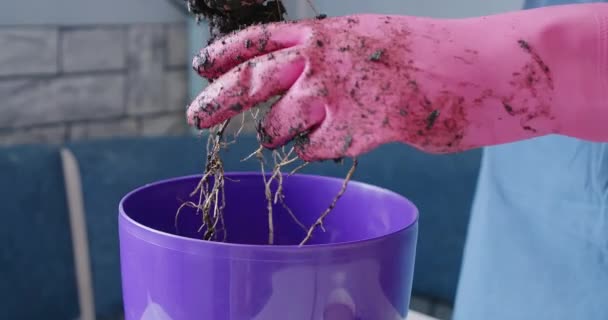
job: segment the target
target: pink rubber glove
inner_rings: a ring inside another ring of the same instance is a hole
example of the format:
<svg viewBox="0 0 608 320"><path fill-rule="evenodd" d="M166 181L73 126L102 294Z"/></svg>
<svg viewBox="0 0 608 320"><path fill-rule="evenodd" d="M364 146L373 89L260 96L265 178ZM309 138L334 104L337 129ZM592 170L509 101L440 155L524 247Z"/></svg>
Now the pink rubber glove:
<svg viewBox="0 0 608 320"><path fill-rule="evenodd" d="M253 27L227 37L204 49L194 60L194 67L201 76L216 79L189 106L187 113L189 124L206 129L275 96L282 95L262 122L259 130L264 146L274 148L295 139L299 156L308 161L357 156L387 142L402 142L432 153L445 153L510 142L555 133L598 141L608 141L608 108L606 104L608 55L608 4L597 3L549 7L476 18L451 20L396 16L363 15Z"/></svg>

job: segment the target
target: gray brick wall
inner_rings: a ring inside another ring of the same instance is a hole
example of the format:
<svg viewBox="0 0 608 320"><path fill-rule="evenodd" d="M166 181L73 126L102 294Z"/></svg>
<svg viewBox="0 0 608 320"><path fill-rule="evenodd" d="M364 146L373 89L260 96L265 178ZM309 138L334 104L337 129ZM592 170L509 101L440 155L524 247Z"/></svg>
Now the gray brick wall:
<svg viewBox="0 0 608 320"><path fill-rule="evenodd" d="M0 27L0 115L0 145L28 143L62 143L74 140L105 138L120 136L166 135L183 134L188 130L185 120L185 109L187 102L187 78L190 71L187 44L187 29L184 23L153 23L149 24L89 26Z"/></svg>
<svg viewBox="0 0 608 320"><path fill-rule="evenodd" d="M0 76L11 76L33 74L55 74L58 70L58 39L59 35L57 28L25 27L17 28L0 28L0 64Z"/></svg>
<svg viewBox="0 0 608 320"><path fill-rule="evenodd" d="M120 27L112 27L94 28L64 28L61 33L61 56L60 58L62 70L66 72L113 70L124 70L126 67L126 28Z"/></svg>

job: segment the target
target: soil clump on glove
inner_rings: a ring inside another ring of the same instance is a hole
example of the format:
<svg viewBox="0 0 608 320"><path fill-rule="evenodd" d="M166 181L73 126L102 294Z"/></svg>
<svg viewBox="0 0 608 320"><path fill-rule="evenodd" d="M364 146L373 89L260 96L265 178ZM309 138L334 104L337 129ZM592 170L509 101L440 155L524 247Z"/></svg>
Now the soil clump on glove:
<svg viewBox="0 0 608 320"><path fill-rule="evenodd" d="M286 10L281 0L186 0L189 11L196 16L198 20L203 19L209 23L210 38L209 43L212 43L220 37L234 31L257 24L269 23L283 21L286 13Z"/></svg>

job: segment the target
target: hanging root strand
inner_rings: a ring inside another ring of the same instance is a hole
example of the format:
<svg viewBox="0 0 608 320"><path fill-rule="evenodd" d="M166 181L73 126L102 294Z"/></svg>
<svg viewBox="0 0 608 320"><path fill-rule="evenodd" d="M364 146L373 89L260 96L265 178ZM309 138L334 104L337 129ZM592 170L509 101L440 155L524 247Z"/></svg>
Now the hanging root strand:
<svg viewBox="0 0 608 320"><path fill-rule="evenodd" d="M176 234L179 234L179 228L178 223L180 214L183 208L187 207L194 208L198 208L198 205L195 203L191 201L185 201L187 202L183 202L178 209L176 214L175 216L174 223L176 231Z"/></svg>
<svg viewBox="0 0 608 320"><path fill-rule="evenodd" d="M273 211L273 207L271 189L271 185L272 179L267 179L265 171L264 158L262 151L260 151L256 156L260 163L261 173L264 182L265 188L265 195L267 202L267 208L268 230L268 244L270 245L274 244L274 230ZM262 148L257 150L263 150Z"/></svg>
<svg viewBox="0 0 608 320"><path fill-rule="evenodd" d="M285 197L283 193L283 179L282 168L283 168L297 161L299 158L296 156L289 158L294 151L293 147L287 153L283 152L283 154L278 150L273 150L272 155L274 166L269 178L266 178L263 161L260 162L265 188L265 194L268 206L267 208L268 212L269 244L274 244L274 231L273 206L279 202L295 222L306 231L306 227L299 220L293 212L287 205L284 200ZM276 181L276 189L274 195L272 191L272 183Z"/></svg>
<svg viewBox="0 0 608 320"><path fill-rule="evenodd" d="M306 0L308 4L312 10L314 12L315 16L319 16L319 12L314 4L312 0Z"/></svg>
<svg viewBox="0 0 608 320"><path fill-rule="evenodd" d="M227 236L227 232L224 223L223 211L225 206L224 177L224 172L223 163L220 156L220 152L225 145L223 141L223 136L225 131L229 124L229 120L210 130L207 145L207 162L205 168L205 172L194 190L191 192L190 197L195 197L198 193L198 198L197 203L190 201L185 202L179 207L175 217L175 226L177 230L179 216L183 208L188 207L196 209L196 215L201 214L202 223L198 230L199 234L204 231L203 240L217 240L217 231L221 229L224 233L224 240Z"/></svg>
<svg viewBox="0 0 608 320"><path fill-rule="evenodd" d="M273 152L273 156L275 157L275 165L271 179L277 180L277 187L274 196L274 204L280 203L285 210L296 224L301 227L304 232L307 230L305 226L297 217L285 202L285 197L283 193L283 177L282 168L291 164L298 160L298 157L294 157L290 159L289 156L293 153L294 149L292 147L288 152L281 156L280 152L276 151Z"/></svg>
<svg viewBox="0 0 608 320"><path fill-rule="evenodd" d="M309 162L304 162L304 163L300 165L294 169L289 173L289 176L291 176L295 174L302 169L309 165Z"/></svg>
<svg viewBox="0 0 608 320"><path fill-rule="evenodd" d="M358 164L358 160L354 157L353 163L344 181L341 189L335 197L330 205L321 215L309 229L307 234L300 244L301 247L311 240L314 232L315 232L316 228L320 227L324 232L324 220L335 207L338 201L346 191L348 184L352 178L355 172L356 168Z"/></svg>
<svg viewBox="0 0 608 320"><path fill-rule="evenodd" d="M226 206L225 191L224 184L226 180L223 163L220 157L221 150L229 145L234 144L245 126L245 113L241 117L240 126L231 141L223 141L224 135L230 121L229 120L209 130L209 136L207 142L207 156L204 174L190 197L198 197L197 202L191 201L184 202L177 211L175 218L175 226L177 230L180 213L185 207L194 208L197 215L201 214L202 224L198 230L199 234L204 231L203 240L218 240L218 233L223 231L223 241L227 241L227 232L223 213ZM294 152L293 148L286 152L284 147L280 150L272 150L273 165L268 165L264 156L264 148L260 142L260 147L241 161L246 161L255 157L259 162L265 188L264 192L267 201L268 239L269 244L275 244L275 232L273 207L279 203L291 217L295 223L299 225L307 235L301 244L305 244L311 238L315 228L319 227L324 231L323 220L331 212L344 192L357 164L358 160L354 159L353 166L347 176L342 189L330 206L319 218L311 228L307 228L296 216L292 210L287 206L283 192L283 168L293 164L299 159L296 155L290 158ZM259 15L254 16L258 21L241 21L244 23L235 23L234 17L220 16L218 12L211 12L205 2L197 0L187 0L189 11L195 14L197 18L204 17L210 22L211 43L221 35L254 24L286 19L287 15L281 0L274 0L277 6L276 11L272 10L272 17ZM305 0L318 18L326 15L320 15L312 0ZM256 120L260 114L260 109L256 107L249 110L249 114ZM291 171L288 177L307 166L309 162L305 162ZM266 171L267 166L273 168L267 176ZM270 107L274 102L270 100L266 104ZM273 182L276 186L273 193ZM278 100L281 96L273 97Z"/></svg>

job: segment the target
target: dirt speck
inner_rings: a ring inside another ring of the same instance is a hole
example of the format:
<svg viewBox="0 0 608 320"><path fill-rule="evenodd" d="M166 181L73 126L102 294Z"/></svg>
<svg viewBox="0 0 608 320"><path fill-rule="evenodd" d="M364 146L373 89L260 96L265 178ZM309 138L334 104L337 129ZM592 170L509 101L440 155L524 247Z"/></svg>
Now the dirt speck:
<svg viewBox="0 0 608 320"><path fill-rule="evenodd" d="M243 109L243 105L239 103L236 103L232 105L231 104L230 108L232 111L237 112L241 112Z"/></svg>
<svg viewBox="0 0 608 320"><path fill-rule="evenodd" d="M307 146L311 143L310 142L309 134L306 130L306 132L302 132L295 136L294 141L294 148L297 150L302 150Z"/></svg>
<svg viewBox="0 0 608 320"><path fill-rule="evenodd" d="M433 110L429 115L427 118L426 122L426 126L427 130L428 130L432 129L436 121L440 114L440 111L438 110Z"/></svg>
<svg viewBox="0 0 608 320"><path fill-rule="evenodd" d="M527 53L531 55L532 59L539 68L544 75L546 81L550 88L553 89L553 80L552 75L550 69L538 53L527 41L519 39L518 42L519 46ZM531 85L534 77L531 75L529 77Z"/></svg>
<svg viewBox="0 0 608 320"><path fill-rule="evenodd" d="M513 108L511 105L505 102L503 102L503 106L505 110L506 110L508 114L513 115L515 115Z"/></svg>
<svg viewBox="0 0 608 320"><path fill-rule="evenodd" d="M352 135L349 134L345 136L343 145L342 149L342 153L345 154L352 145L353 141L353 139Z"/></svg>
<svg viewBox="0 0 608 320"><path fill-rule="evenodd" d="M264 144L271 144L273 140L266 130L261 124L262 123L258 123L257 126L256 131L257 131L260 142Z"/></svg>
<svg viewBox="0 0 608 320"><path fill-rule="evenodd" d="M369 60L373 62L379 62L381 59L384 53L384 50L382 49L377 49L371 56L370 54Z"/></svg>

